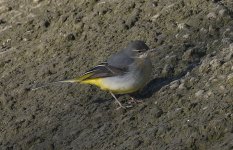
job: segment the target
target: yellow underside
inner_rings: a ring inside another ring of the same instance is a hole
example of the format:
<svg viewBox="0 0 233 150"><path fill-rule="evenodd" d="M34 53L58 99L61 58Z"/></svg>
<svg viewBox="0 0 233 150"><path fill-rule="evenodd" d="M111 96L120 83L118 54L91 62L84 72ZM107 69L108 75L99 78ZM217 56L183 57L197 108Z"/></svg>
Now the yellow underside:
<svg viewBox="0 0 233 150"><path fill-rule="evenodd" d="M81 83L94 85L101 88L102 90L106 91L110 91L115 94L124 94L136 92L138 89L139 88L134 87L127 89L116 89L118 90L114 89L114 90L112 89L108 86L103 84L103 80L101 78L98 78L94 79L90 79L79 82Z"/></svg>

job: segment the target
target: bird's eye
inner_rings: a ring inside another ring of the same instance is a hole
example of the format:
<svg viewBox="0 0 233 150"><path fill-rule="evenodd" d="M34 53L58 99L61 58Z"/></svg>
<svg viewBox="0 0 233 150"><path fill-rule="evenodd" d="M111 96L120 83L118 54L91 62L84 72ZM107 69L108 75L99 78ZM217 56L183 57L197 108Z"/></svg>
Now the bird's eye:
<svg viewBox="0 0 233 150"><path fill-rule="evenodd" d="M143 48L142 50L132 50L140 54L144 52Z"/></svg>
<svg viewBox="0 0 233 150"><path fill-rule="evenodd" d="M142 50L138 50L138 54L139 52L140 54L145 52L145 49L140 49Z"/></svg>

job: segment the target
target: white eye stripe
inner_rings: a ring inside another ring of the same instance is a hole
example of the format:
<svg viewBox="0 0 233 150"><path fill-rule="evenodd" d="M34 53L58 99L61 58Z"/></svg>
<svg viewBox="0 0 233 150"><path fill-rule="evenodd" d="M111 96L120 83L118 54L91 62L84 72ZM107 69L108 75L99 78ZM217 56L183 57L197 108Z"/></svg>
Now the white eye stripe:
<svg viewBox="0 0 233 150"><path fill-rule="evenodd" d="M137 52L143 52L147 50L143 49L140 49L142 50L133 49L135 50L131 50Z"/></svg>
<svg viewBox="0 0 233 150"><path fill-rule="evenodd" d="M141 51L142 50L133 49L135 50L131 50L137 52Z"/></svg>

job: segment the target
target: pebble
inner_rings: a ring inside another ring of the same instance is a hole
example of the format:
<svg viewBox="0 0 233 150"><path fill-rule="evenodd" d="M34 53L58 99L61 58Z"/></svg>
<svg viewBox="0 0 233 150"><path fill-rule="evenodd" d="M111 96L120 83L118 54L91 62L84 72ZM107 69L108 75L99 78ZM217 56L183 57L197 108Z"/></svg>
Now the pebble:
<svg viewBox="0 0 233 150"><path fill-rule="evenodd" d="M233 51L233 43L231 43L230 45L229 43L229 48L232 53Z"/></svg>
<svg viewBox="0 0 233 150"><path fill-rule="evenodd" d="M159 107L155 106L151 111L151 114L157 118L159 118L163 113L163 112Z"/></svg>
<svg viewBox="0 0 233 150"><path fill-rule="evenodd" d="M205 107L201 108L204 110L205 110L209 107L207 106Z"/></svg>
<svg viewBox="0 0 233 150"><path fill-rule="evenodd" d="M3 13L8 12L6 11L10 11L10 7L5 6L1 6L0 9L0 14Z"/></svg>
<svg viewBox="0 0 233 150"><path fill-rule="evenodd" d="M210 12L207 16L208 19L216 19L216 14L214 12Z"/></svg>
<svg viewBox="0 0 233 150"><path fill-rule="evenodd" d="M183 38L187 39L188 38L190 37L190 34L186 34L182 36L184 37Z"/></svg>
<svg viewBox="0 0 233 150"><path fill-rule="evenodd" d="M209 62L207 59L203 61L199 68L199 72L202 73L208 73L210 69Z"/></svg>
<svg viewBox="0 0 233 150"><path fill-rule="evenodd" d="M72 41L76 39L75 38L74 34L71 33L67 35L67 39L68 41Z"/></svg>
<svg viewBox="0 0 233 150"><path fill-rule="evenodd" d="M222 63L221 62L221 61L217 59L214 59L210 61L210 66L211 64L212 69L216 69L220 67Z"/></svg>
<svg viewBox="0 0 233 150"><path fill-rule="evenodd" d="M187 29L188 27L189 26L185 23L180 23L179 25L178 23L178 27L177 25L178 29L182 30L180 29Z"/></svg>
<svg viewBox="0 0 233 150"><path fill-rule="evenodd" d="M204 28L201 28L200 31L201 33L206 34L208 33L208 30Z"/></svg>
<svg viewBox="0 0 233 150"><path fill-rule="evenodd" d="M229 80L233 79L233 73L232 73L227 76L227 80Z"/></svg>
<svg viewBox="0 0 233 150"><path fill-rule="evenodd" d="M164 76L168 76L172 74L170 73L172 73L174 68L171 66L167 64L167 66L166 64L162 71L162 73Z"/></svg>
<svg viewBox="0 0 233 150"><path fill-rule="evenodd" d="M230 45L232 41L231 38L223 38L222 41L223 45Z"/></svg>
<svg viewBox="0 0 233 150"><path fill-rule="evenodd" d="M227 15L227 10L226 9L222 9L220 10L219 10L218 14L222 17Z"/></svg>
<svg viewBox="0 0 233 150"><path fill-rule="evenodd" d="M226 79L226 75L219 75L218 78L219 79L223 80Z"/></svg>
<svg viewBox="0 0 233 150"><path fill-rule="evenodd" d="M215 79L216 77L217 76L213 76L209 78L209 81L211 81Z"/></svg>
<svg viewBox="0 0 233 150"><path fill-rule="evenodd" d="M199 97L203 96L204 90L199 90L199 91L195 93L196 98L197 97Z"/></svg>
<svg viewBox="0 0 233 150"><path fill-rule="evenodd" d="M46 20L42 22L42 25L46 28L48 28L50 26L50 22L47 20Z"/></svg>
<svg viewBox="0 0 233 150"><path fill-rule="evenodd" d="M170 89L175 89L179 86L180 82L179 80L176 80L170 83Z"/></svg>
<svg viewBox="0 0 233 150"><path fill-rule="evenodd" d="M225 90L225 86L222 85L218 88L220 88L220 90L224 91Z"/></svg>
<svg viewBox="0 0 233 150"><path fill-rule="evenodd" d="M190 60L192 58L194 51L193 49L188 49L190 50L185 51L182 57L183 60Z"/></svg>
<svg viewBox="0 0 233 150"><path fill-rule="evenodd" d="M191 77L190 80L191 83L193 83L197 80L193 77Z"/></svg>
<svg viewBox="0 0 233 150"><path fill-rule="evenodd" d="M43 0L33 0L34 3L39 3Z"/></svg>
<svg viewBox="0 0 233 150"><path fill-rule="evenodd" d="M178 88L181 90L186 89L185 85L183 84L185 83L181 83Z"/></svg>
<svg viewBox="0 0 233 150"><path fill-rule="evenodd" d="M214 93L213 92L209 90L207 93L208 96L210 96Z"/></svg>
<svg viewBox="0 0 233 150"><path fill-rule="evenodd" d="M160 15L161 14L157 14L151 17L151 21L156 21L157 19Z"/></svg>
<svg viewBox="0 0 233 150"><path fill-rule="evenodd" d="M229 54L224 57L225 62L226 61L230 61L233 57L233 52L230 52Z"/></svg>

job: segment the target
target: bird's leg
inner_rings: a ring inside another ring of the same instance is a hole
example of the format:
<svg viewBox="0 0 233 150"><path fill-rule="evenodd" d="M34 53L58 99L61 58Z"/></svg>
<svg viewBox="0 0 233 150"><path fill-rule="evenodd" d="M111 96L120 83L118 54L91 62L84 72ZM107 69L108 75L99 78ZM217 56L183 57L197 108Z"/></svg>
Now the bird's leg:
<svg viewBox="0 0 233 150"><path fill-rule="evenodd" d="M124 107L121 103L111 91L110 93L117 103L118 103L119 107L116 109L124 108L122 109L126 109L126 107Z"/></svg>
<svg viewBox="0 0 233 150"><path fill-rule="evenodd" d="M123 106L121 103L112 92L109 93L112 95L116 102L119 106L117 109L117 110L121 108L126 109L127 108L131 108L133 106L129 105L127 106Z"/></svg>

